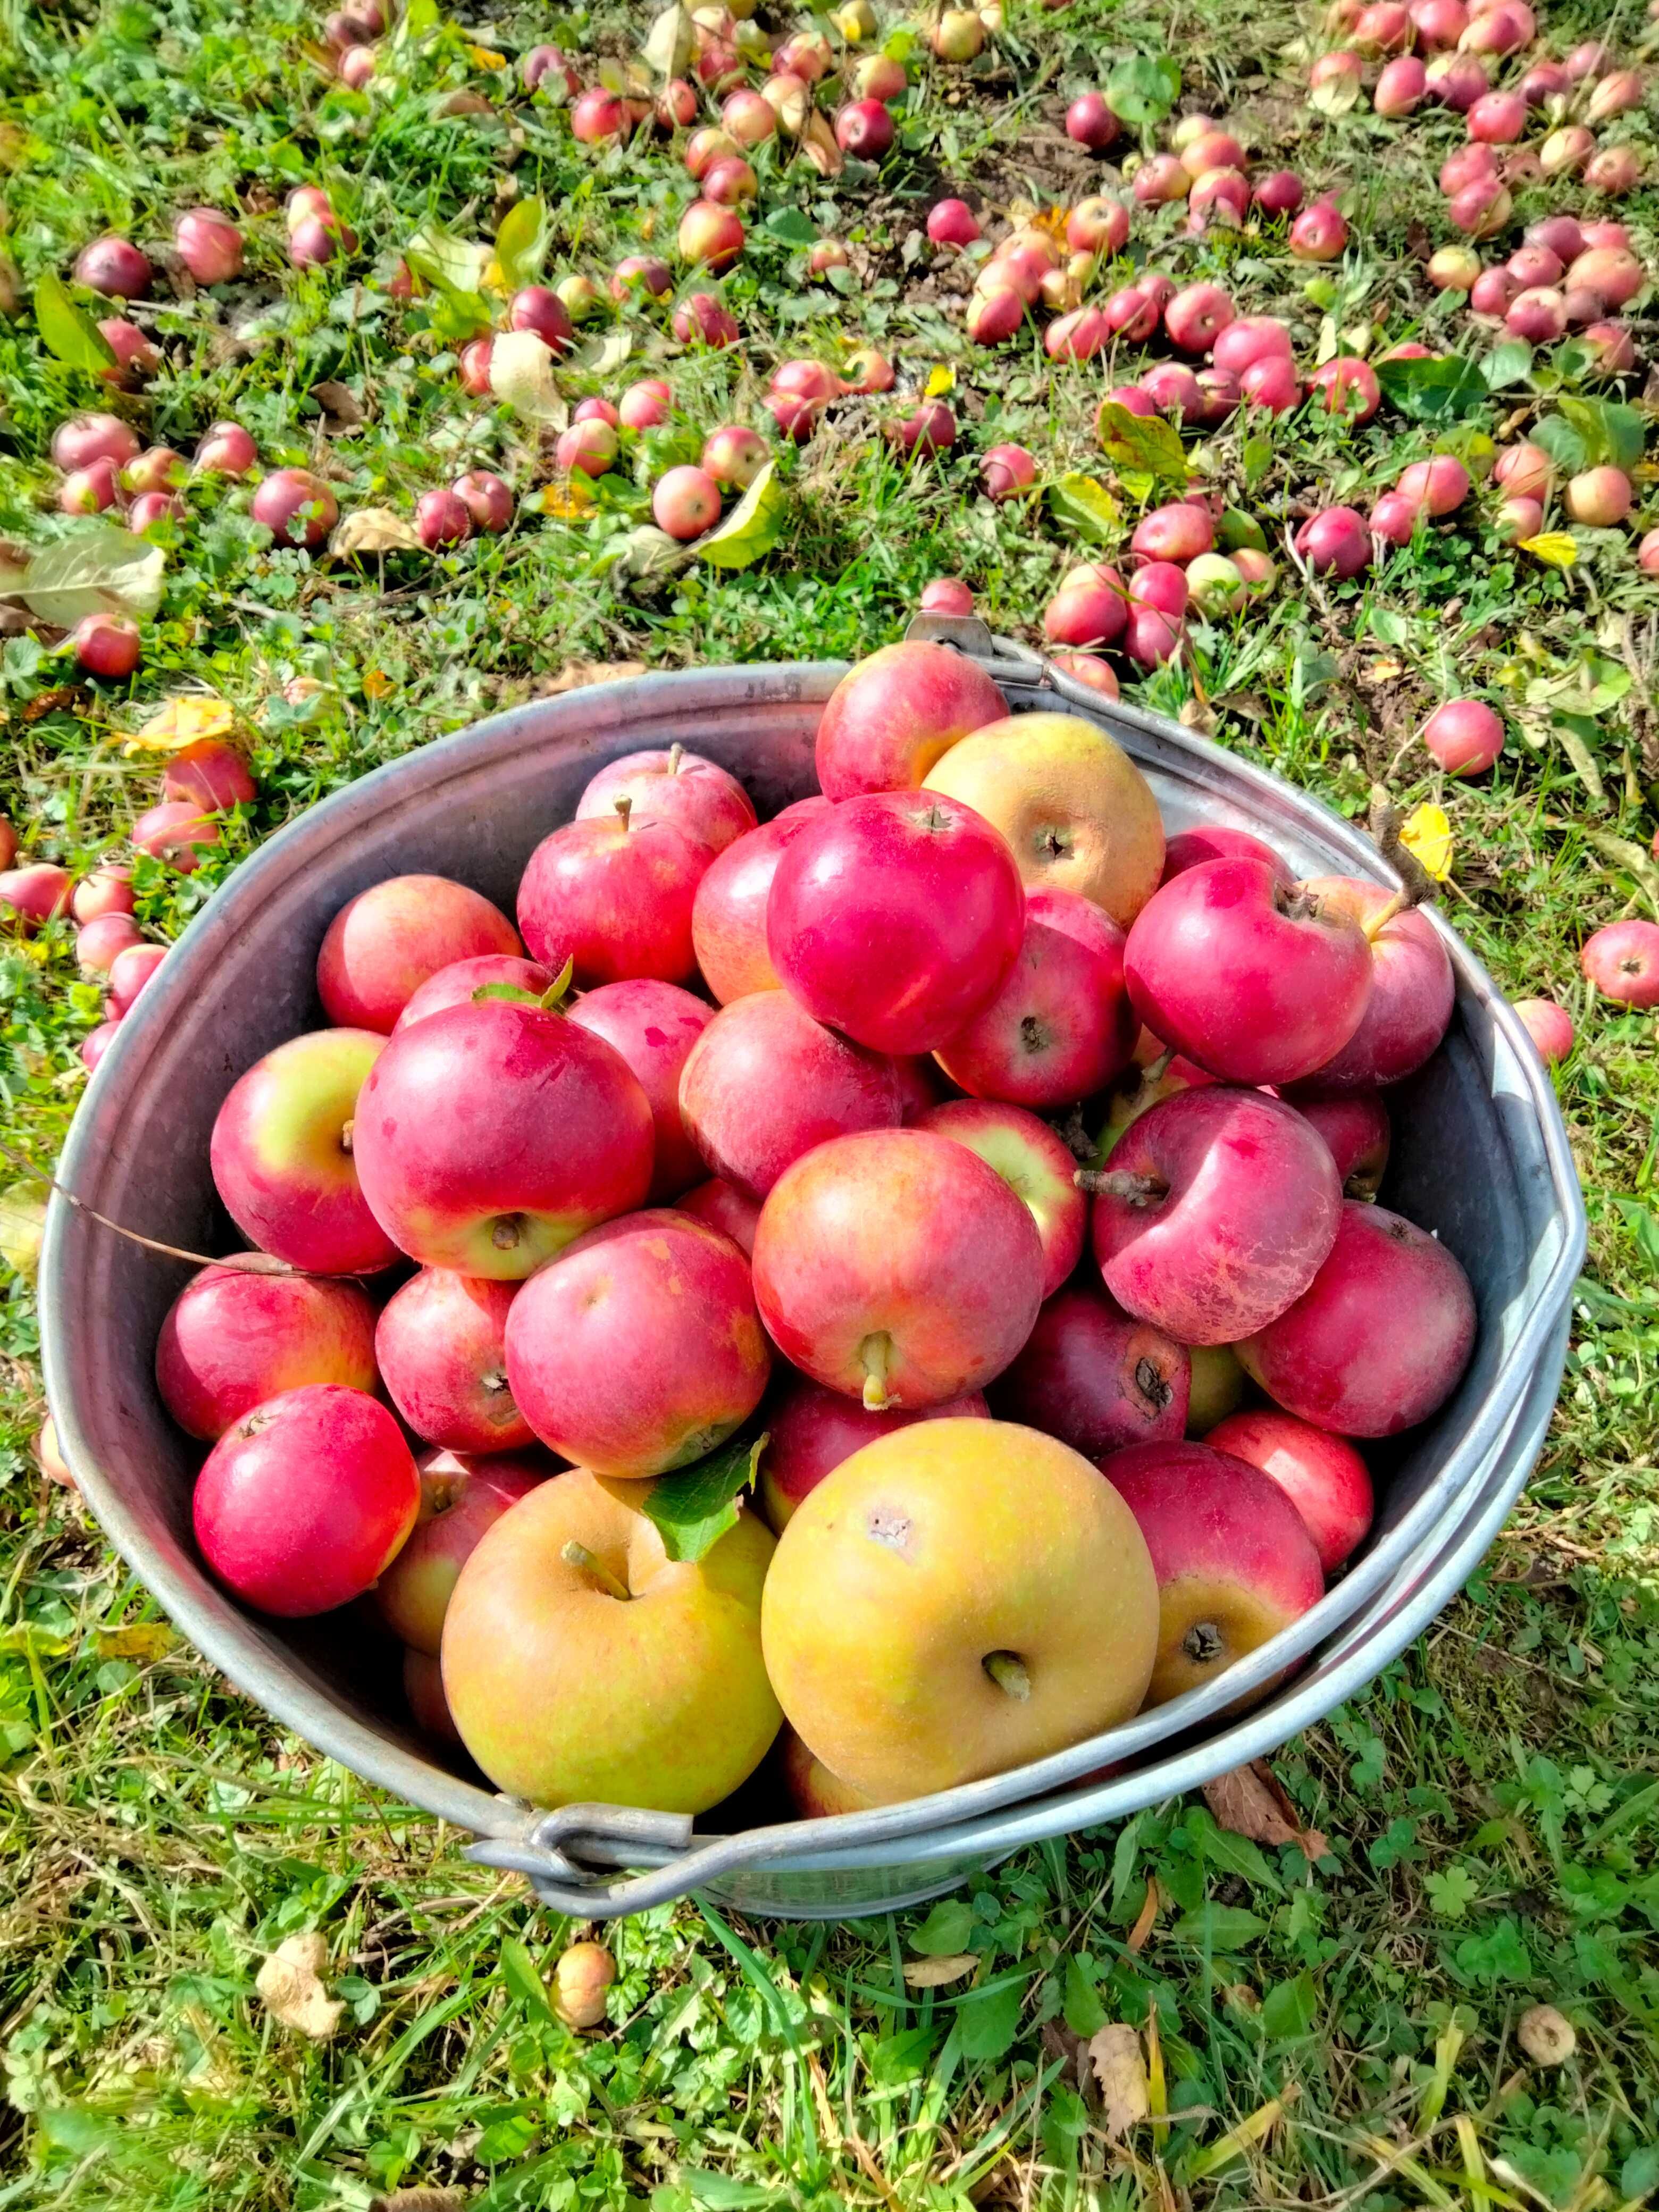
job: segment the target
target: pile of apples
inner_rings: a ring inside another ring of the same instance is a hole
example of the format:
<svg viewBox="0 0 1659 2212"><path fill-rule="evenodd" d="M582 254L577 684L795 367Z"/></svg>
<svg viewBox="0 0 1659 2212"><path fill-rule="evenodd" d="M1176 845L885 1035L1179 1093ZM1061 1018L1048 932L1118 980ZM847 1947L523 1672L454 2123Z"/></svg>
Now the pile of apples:
<svg viewBox="0 0 1659 2212"><path fill-rule="evenodd" d="M1057 712L1012 718L988 675L945 646L908 641L857 664L822 711L816 793L763 822L732 775L678 746L611 762L530 856L511 919L465 884L399 876L362 891L330 923L316 964L324 1025L283 1042L240 1076L216 1118L209 1159L218 1196L270 1273L217 1262L179 1294L156 1348L159 1392L182 1431L210 1447L194 1486L194 1531L209 1569L249 1606L292 1619L364 1601L400 1643L415 1716L515 1796L706 1810L776 1753L783 1786L803 1813L896 1800L1021 1765L1209 1680L1308 1610L1370 1528L1372 1484L1359 1446L1426 1420L1457 1387L1476 1335L1463 1269L1434 1237L1377 1205L1394 1088L1436 1050L1453 1010L1453 972L1436 928L1401 896L1346 878L1302 884L1259 839L1221 824L1169 839L1139 770L1093 722ZM672 1534L684 1469L740 1489L760 1434L758 1492L701 1549Z"/></svg>
<svg viewBox="0 0 1659 2212"><path fill-rule="evenodd" d="M1648 274L1626 225L1611 220L1584 222L1565 214L1544 218L1526 228L1522 245L1501 262L1485 266L1472 246L1449 246L1437 250L1427 263L1426 276L1436 289L1466 294L1472 315L1491 325L1500 323L1510 334L1534 344L1553 343L1574 331L1602 374L1620 374L1636 366L1633 335L1616 316L1648 283ZM1443 169L1443 178L1463 156L1453 155Z"/></svg>

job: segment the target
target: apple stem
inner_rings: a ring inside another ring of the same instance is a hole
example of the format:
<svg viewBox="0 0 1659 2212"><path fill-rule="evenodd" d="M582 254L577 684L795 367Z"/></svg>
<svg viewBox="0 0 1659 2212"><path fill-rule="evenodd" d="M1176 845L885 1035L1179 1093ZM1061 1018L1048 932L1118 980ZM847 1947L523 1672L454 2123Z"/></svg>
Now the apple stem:
<svg viewBox="0 0 1659 2212"><path fill-rule="evenodd" d="M878 1412L886 1409L891 1402L886 1386L889 1363L892 1348L890 1335L884 1331L873 1333L864 1340L860 1348L860 1358L865 1375L861 1400L866 1409Z"/></svg>
<svg viewBox="0 0 1659 2212"><path fill-rule="evenodd" d="M986 1655L981 1663L987 1674L1000 1690L1020 1703L1028 1701L1031 1692L1030 1679L1025 1665L1017 1654L1005 1650L997 1650Z"/></svg>
<svg viewBox="0 0 1659 2212"><path fill-rule="evenodd" d="M1079 1188L1095 1195L1109 1195L1121 1199L1136 1206L1144 1206L1167 1194L1168 1186L1158 1178L1136 1174L1128 1170L1099 1170L1080 1168L1074 1172L1073 1183Z"/></svg>
<svg viewBox="0 0 1659 2212"><path fill-rule="evenodd" d="M491 1231L491 1243L497 1250L508 1251L514 1249L521 1240L521 1216L515 1214L504 1214L497 1218Z"/></svg>
<svg viewBox="0 0 1659 2212"><path fill-rule="evenodd" d="M1141 1085L1143 1088L1155 1085L1167 1072L1175 1056L1174 1048L1167 1047L1158 1057L1146 1066L1141 1073Z"/></svg>
<svg viewBox="0 0 1659 2212"><path fill-rule="evenodd" d="M623 794L617 797L614 802L615 810L625 831L629 828L633 802L631 797Z"/></svg>
<svg viewBox="0 0 1659 2212"><path fill-rule="evenodd" d="M608 1595L622 1601L631 1601L632 1593L598 1558L588 1547L572 1539L562 1547L560 1557L565 1564L589 1574Z"/></svg>
<svg viewBox="0 0 1659 2212"><path fill-rule="evenodd" d="M1414 902L1405 890L1395 892L1371 918L1361 925L1368 943L1373 943L1389 922L1403 911L1408 910Z"/></svg>
<svg viewBox="0 0 1659 2212"><path fill-rule="evenodd" d="M681 762L684 757L684 745L677 740L670 746L668 774L676 776L679 772Z"/></svg>

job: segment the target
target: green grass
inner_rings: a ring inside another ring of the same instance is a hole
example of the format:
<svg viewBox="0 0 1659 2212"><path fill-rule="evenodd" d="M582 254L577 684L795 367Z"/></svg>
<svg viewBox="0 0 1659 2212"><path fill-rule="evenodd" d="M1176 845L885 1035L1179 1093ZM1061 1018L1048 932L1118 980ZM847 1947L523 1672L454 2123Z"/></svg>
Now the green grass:
<svg viewBox="0 0 1659 2212"><path fill-rule="evenodd" d="M1656 605L1620 535L1583 534L1570 572L1500 547L1472 509L1356 586L1306 587L1286 568L1274 595L1139 692L1358 815L1384 780L1395 799L1443 804L1457 850L1447 910L1516 995L1560 997L1582 1040L1558 1083L1593 1219L1562 1403L1540 1468L1486 1564L1431 1633L1358 1698L1277 1758L1276 1770L1329 1852L1314 1866L1221 1831L1196 1802L1029 1852L933 1912L830 1929L748 1927L690 1903L618 1926L612 2027L581 2040L538 1995L568 1929L459 1856L462 1838L367 1789L276 1729L170 1632L27 1449L42 1413L27 1284L11 1278L0 1313L0 2203L116 2212L363 2206L396 2187L453 2185L488 2212L643 2201L659 2212L767 2205L1522 2204L1598 2212L1659 2189L1659 1207L1651 1191L1659 1144L1652 1021L1595 1004L1577 979L1589 929L1626 911L1650 912L1659 792ZM847 295L805 284L799 245L758 223L726 291L745 328L744 364L676 360L678 398L701 430L751 416L774 360L871 338L911 381L953 370L963 435L951 456L902 470L871 432L879 404L839 410L814 442L786 456L785 536L757 566L681 571L665 592L618 594L603 565L605 542L641 517L684 427L647 443L595 521L527 518L508 539L349 567L270 550L243 495L193 495L131 696L77 688L51 641L0 641L0 798L33 852L80 869L118 847L155 765L118 742L163 697L219 691L238 708L262 787L252 813L193 878L141 869L142 918L173 936L254 840L368 767L530 695L573 660L692 663L854 655L896 634L922 583L960 573L995 627L1030 638L1059 575L1089 556L1042 503L994 510L975 495L974 453L1001 438L1109 478L1091 429L1099 368L1054 370L1036 346L973 356L903 241L942 183L1041 201L1081 188L1058 112L1114 58L1167 50L1181 62L1186 104L1243 119L1260 151L1346 185L1357 242L1311 283L1272 236L1178 241L1158 257L1179 273L1223 274L1252 309L1286 313L1307 358L1369 323L1378 349L1422 326L1485 355L1462 322L1443 323L1415 270L1419 224L1439 243L1432 173L1459 127L1427 114L1404 129L1304 109L1284 49L1307 25L1286 7L1017 6L981 88L921 71L924 90L880 178L803 181L765 161L763 206L844 234L872 263ZM304 57L317 16L284 1L0 10L0 202L30 281L106 226L164 237L172 210L198 200L273 209L296 179L323 178L362 235L339 278L295 279L278 213L252 224L251 282L228 304L162 308L167 369L133 411L184 449L217 415L238 412L270 464L319 458L343 505L407 511L468 464L500 466L522 493L551 473L507 410L460 402L453 351L428 305L400 311L378 286L422 223L489 235L507 175L555 210L551 264L600 276L620 253L670 241L687 181L649 147L594 161L553 109L514 100L508 120L435 118L444 89L492 82L467 56L483 23L440 27L390 97L332 88ZM1364 503L1436 441L1508 435L1552 411L1551 364L1521 372L1456 424L1298 419L1213 436L1199 457L1280 547L1300 508L1333 496ZM57 927L0 951L4 1144L44 1170L82 1088L77 1042L99 1017ZM84 380L43 352L28 314L0 324L0 535L39 545L59 533L45 447L70 408L94 403ZM1164 2122L1110 2141L1079 2063L1080 2042L1107 2021L1157 2024ZM326 1936L343 2030L330 2044L298 2041L254 1997L254 1973L283 1936L316 1927ZM1473 690L1505 708L1510 745L1493 775L1446 786L1409 740L1426 706ZM493 15L506 51L556 36L578 51L627 52L618 14ZM1538 2001L1574 2022L1577 2054L1559 2070L1517 2051L1519 2014ZM629 310L627 368L564 380L568 395L611 389L657 362L665 325ZM973 1983L913 1990L902 1978L918 1952L975 1954ZM343 381L365 416L327 434L313 388ZM1551 19L1560 45L1604 27L1589 9ZM1273 2101L1278 2117L1243 2148L1227 2131ZM1161 1906L1149 1939L1128 1941L1154 1881ZM1659 200L1632 204L1650 254Z"/></svg>

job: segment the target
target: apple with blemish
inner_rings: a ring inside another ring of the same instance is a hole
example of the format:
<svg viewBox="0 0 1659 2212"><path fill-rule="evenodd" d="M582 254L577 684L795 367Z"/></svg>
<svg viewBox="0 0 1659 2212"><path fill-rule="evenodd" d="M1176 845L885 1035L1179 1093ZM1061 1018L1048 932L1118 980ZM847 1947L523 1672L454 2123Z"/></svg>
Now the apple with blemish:
<svg viewBox="0 0 1659 2212"><path fill-rule="evenodd" d="M1190 1351L1158 1328L1125 1313L1099 1285L1080 1282L1060 1288L1046 1301L1026 1346L988 1392L994 1417L1042 1430L1092 1459L1135 1443L1182 1437L1188 1416L1192 1363Z"/></svg>
<svg viewBox="0 0 1659 2212"><path fill-rule="evenodd" d="M513 1400L505 1369L504 1330L517 1284L467 1277L453 1271L427 1268L398 1288L382 1311L374 1333L375 1358L388 1395L408 1427L428 1443L450 1450L476 1454L524 1449L533 1442L533 1433Z"/></svg>

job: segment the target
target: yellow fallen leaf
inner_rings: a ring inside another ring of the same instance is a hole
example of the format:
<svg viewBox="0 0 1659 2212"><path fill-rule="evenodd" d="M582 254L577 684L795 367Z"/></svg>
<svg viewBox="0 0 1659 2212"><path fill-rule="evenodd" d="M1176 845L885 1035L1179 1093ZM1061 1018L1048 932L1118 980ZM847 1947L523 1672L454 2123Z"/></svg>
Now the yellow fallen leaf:
<svg viewBox="0 0 1659 2212"><path fill-rule="evenodd" d="M979 1965L979 1955L965 1954L922 1959L908 1963L902 1971L906 1984L914 1988L928 1988L945 1985L969 1976Z"/></svg>
<svg viewBox="0 0 1659 2212"><path fill-rule="evenodd" d="M329 551L331 556L343 558L359 554L420 550L422 541L410 522L387 507L366 507L354 510L339 522L329 540Z"/></svg>
<svg viewBox="0 0 1659 2212"><path fill-rule="evenodd" d="M1285 2105L1294 2093L1293 2087L1285 2097L1270 2100L1200 2154L1188 2168L1185 2178L1189 2181L1205 2179L1265 2138L1282 2116Z"/></svg>
<svg viewBox="0 0 1659 2212"><path fill-rule="evenodd" d="M1150 2106L1148 2082L1139 2033L1133 2026L1117 2023L1104 2026L1091 2037L1088 2045L1088 2058L1102 2097L1103 2119L1106 2133L1113 2140L1122 2140L1131 2127L1148 2116Z"/></svg>
<svg viewBox="0 0 1659 2212"><path fill-rule="evenodd" d="M167 1656L178 1645L178 1635L167 1623L135 1624L96 1632L95 1640L98 1656L106 1659L128 1659L142 1664L153 1663Z"/></svg>
<svg viewBox="0 0 1659 2212"><path fill-rule="evenodd" d="M932 368L926 384L924 397L930 399L944 396L952 392L956 386L955 373L949 368L941 364Z"/></svg>
<svg viewBox="0 0 1659 2212"><path fill-rule="evenodd" d="M206 738L222 737L234 726L235 712L227 702L211 694L182 696L167 701L125 743L123 751L131 756L145 750L167 751L177 750Z"/></svg>
<svg viewBox="0 0 1659 2212"><path fill-rule="evenodd" d="M264 1960L256 1978L255 1990L278 2022L315 2041L327 2041L337 2033L344 2008L343 2001L329 1998L321 1977L328 1963L326 1943L319 1932L310 1931L289 1937Z"/></svg>
<svg viewBox="0 0 1659 2212"><path fill-rule="evenodd" d="M1577 560L1577 549L1576 542L1571 534L1563 531L1543 533L1519 542L1520 550L1529 553L1547 564L1564 568L1572 567Z"/></svg>
<svg viewBox="0 0 1659 2212"><path fill-rule="evenodd" d="M498 52L474 45L469 45L465 50L469 58L476 66L487 70L498 71L507 68L507 58Z"/></svg>
<svg viewBox="0 0 1659 2212"><path fill-rule="evenodd" d="M545 486L539 495L540 509L543 514L558 520L574 520L582 518L592 511L597 503L584 478L574 476L567 481Z"/></svg>
<svg viewBox="0 0 1659 2212"><path fill-rule="evenodd" d="M562 430L568 419L568 410L554 381L552 350L537 333L528 331L507 331L496 334L492 342L489 365L489 380L492 397L508 404L526 419Z"/></svg>
<svg viewBox="0 0 1659 2212"><path fill-rule="evenodd" d="M1455 846L1448 816L1439 806L1425 803L1414 809L1401 827L1401 842L1429 874L1442 883L1450 878Z"/></svg>
<svg viewBox="0 0 1659 2212"><path fill-rule="evenodd" d="M362 687L366 696L372 701L377 701L391 695L397 689L394 680L378 666L372 666L364 673Z"/></svg>

